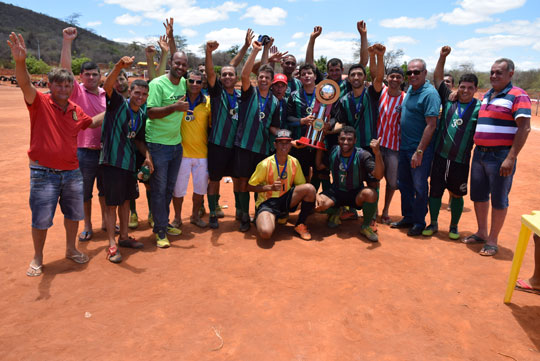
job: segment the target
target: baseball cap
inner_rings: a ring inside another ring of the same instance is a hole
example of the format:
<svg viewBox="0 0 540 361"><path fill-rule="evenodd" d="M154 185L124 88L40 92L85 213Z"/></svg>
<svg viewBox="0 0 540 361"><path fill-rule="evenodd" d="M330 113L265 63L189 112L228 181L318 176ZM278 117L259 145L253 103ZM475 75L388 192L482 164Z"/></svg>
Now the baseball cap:
<svg viewBox="0 0 540 361"><path fill-rule="evenodd" d="M401 74L399 75L404 76L404 73L402 68L398 66L394 66L388 70L387 75L393 74L396 73Z"/></svg>
<svg viewBox="0 0 540 361"><path fill-rule="evenodd" d="M286 129L279 129L276 135L276 140L292 140L290 131Z"/></svg>
<svg viewBox="0 0 540 361"><path fill-rule="evenodd" d="M281 73L276 73L273 80L272 85L278 83L278 82L282 82L287 85L287 83L288 85L287 76Z"/></svg>

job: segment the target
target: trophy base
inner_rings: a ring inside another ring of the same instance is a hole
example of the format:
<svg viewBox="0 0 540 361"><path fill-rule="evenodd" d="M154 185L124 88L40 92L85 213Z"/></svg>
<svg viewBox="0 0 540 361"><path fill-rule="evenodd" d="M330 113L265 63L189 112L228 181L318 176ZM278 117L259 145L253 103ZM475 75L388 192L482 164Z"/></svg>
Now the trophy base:
<svg viewBox="0 0 540 361"><path fill-rule="evenodd" d="M296 142L313 148L324 150L326 150L325 145L324 147L324 142L318 142L312 143L309 139L305 137L302 137Z"/></svg>

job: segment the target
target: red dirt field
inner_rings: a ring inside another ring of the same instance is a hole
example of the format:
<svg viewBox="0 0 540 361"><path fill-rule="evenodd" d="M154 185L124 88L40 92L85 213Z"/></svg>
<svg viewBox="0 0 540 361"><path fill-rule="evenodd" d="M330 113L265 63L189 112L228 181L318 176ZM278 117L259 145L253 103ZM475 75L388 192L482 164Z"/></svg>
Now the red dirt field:
<svg viewBox="0 0 540 361"><path fill-rule="evenodd" d="M137 204L142 223L132 234L146 245L141 251L122 249L124 260L119 266L106 260L106 235L99 229L101 222L96 199L94 205L93 219L95 234L91 241L78 246L92 258L87 265L78 265L64 258L65 245L62 214L58 208L45 245L44 275L31 279L24 274L33 255L30 227L31 216L28 204L29 176L26 153L29 141L29 122L21 91L16 87L0 86L0 144L4 186L0 200L0 240L3 248L0 254L0 360L13 360L332 360L540 360L540 296L515 291L510 306L502 304L522 215L540 207L537 157L540 152L540 118L535 117L529 139L519 158L506 221L500 237L500 251L494 258L478 256L479 245L467 246L459 242L449 241L446 234L450 215L444 202L440 217L440 232L432 239L407 237L404 232L379 224L380 244L371 244L358 237L359 221L347 221L335 232L326 227L324 215L316 215L307 220L315 240L306 242L293 235L292 223L278 227L273 244L258 243L254 226L246 235L237 231L231 184L221 183L221 204L229 206L218 230L200 230L189 223L190 196L185 198L183 235L176 237L170 249L157 249L146 219L147 210L144 190ZM467 195L460 228L463 237L477 230L471 201ZM532 239L522 266L521 277L531 276L533 267ZM399 193L397 192L390 212L394 221L400 218Z"/></svg>

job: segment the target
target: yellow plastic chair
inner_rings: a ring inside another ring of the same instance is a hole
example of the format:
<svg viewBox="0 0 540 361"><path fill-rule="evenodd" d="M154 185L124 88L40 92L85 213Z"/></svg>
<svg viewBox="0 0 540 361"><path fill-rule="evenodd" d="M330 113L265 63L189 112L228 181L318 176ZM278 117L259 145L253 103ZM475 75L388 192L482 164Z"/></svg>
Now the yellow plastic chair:
<svg viewBox="0 0 540 361"><path fill-rule="evenodd" d="M531 215L522 215L521 220L522 223L517 245L515 250L510 274L506 292L504 299L504 303L510 303L511 299L519 273L527 246L532 232L540 235L540 211L533 211Z"/></svg>

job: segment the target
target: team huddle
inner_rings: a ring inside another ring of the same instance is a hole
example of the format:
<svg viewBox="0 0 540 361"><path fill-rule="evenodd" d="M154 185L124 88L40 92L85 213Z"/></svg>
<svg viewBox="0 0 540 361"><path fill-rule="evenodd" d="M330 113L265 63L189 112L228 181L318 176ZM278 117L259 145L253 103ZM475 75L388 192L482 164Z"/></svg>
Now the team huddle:
<svg viewBox="0 0 540 361"><path fill-rule="evenodd" d="M119 247L141 248L145 245L129 235L129 228L136 228L139 221L135 201L139 196L139 183L144 184L150 212L148 217L159 248L171 246L167 235L181 235L183 200L192 177L193 203L189 222L199 227L217 229L224 212L219 204L221 179L232 177L236 219L242 232L248 231L254 222L260 238L271 239L277 224L286 224L290 213L300 210L293 230L302 240L312 239L306 221L315 212L328 214L328 227L338 227L343 220L362 218L358 234L372 242L378 242L377 222L408 230L407 235L430 237L439 230L438 217L445 189L449 191L451 216L448 237L466 243L483 242L482 255L491 256L497 253L497 239L504 222L517 158L530 130L531 104L527 93L511 84L515 64L507 58L495 60L490 73L491 88L480 101L474 97L479 83L475 74L463 74L454 90L454 79L443 71L451 47L443 46L433 76L433 86L427 79L426 63L421 59L409 60L406 72L399 66L384 68L385 48L382 44L368 45L366 25L362 20L357 23L361 46L359 62L349 67L345 78L343 62L335 57L327 62L325 75L315 65L313 48L323 28L316 26L310 36L304 64L298 66L295 56L277 50L272 37L260 36L257 41L251 28L247 31L245 41L234 58L217 73L212 54L220 47L217 41L207 41L205 63L189 70L187 56L175 43L172 18L164 23L166 34L159 39L161 62L154 68L154 46L146 48L150 82L138 78L129 84L127 73L135 59L125 55L115 65L100 88L101 72L94 62L83 63L78 84L71 70L71 45L77 36L76 28L64 28L60 67L49 73L49 94L40 93L32 84L26 68L26 48L22 36L11 33L8 41L16 66L16 75L30 115L30 203L35 254L26 275L42 275L44 241L59 202L63 213L66 232L66 257L80 264L90 259L76 248L78 222L84 219L84 229L78 236L80 243L92 239L91 200L96 181L104 228L108 236L107 258L114 263L122 262ZM318 84L326 79L337 83L339 98L329 109L324 127L324 147L310 147L299 141L316 122ZM470 188L478 225L476 233L462 239L457 228L468 189L469 167L471 175ZM400 189L402 220L392 223L388 211L396 189ZM379 213L379 182L384 176L386 185ZM256 193L254 217L250 216L250 192ZM251 46L238 80L237 69ZM208 223L205 219L204 194L208 203ZM489 201L492 207L490 228L488 224ZM283 73L274 72L277 63ZM429 208L430 224L425 225ZM173 202L174 217L169 214Z"/></svg>

